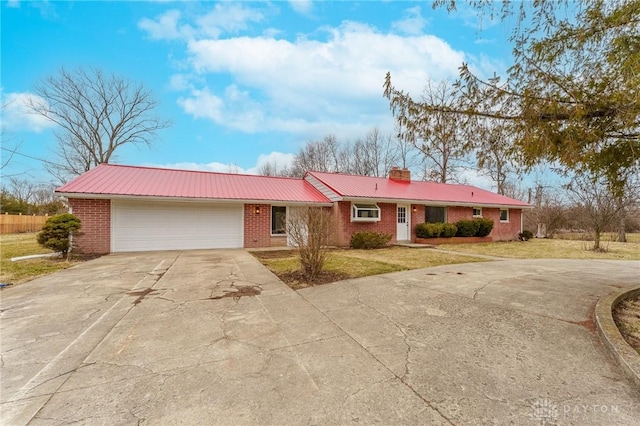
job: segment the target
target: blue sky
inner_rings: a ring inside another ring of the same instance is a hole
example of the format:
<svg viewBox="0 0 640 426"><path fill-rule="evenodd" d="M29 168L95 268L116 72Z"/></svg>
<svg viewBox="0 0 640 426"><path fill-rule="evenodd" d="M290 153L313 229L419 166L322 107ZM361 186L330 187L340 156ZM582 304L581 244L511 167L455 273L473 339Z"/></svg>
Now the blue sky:
<svg viewBox="0 0 640 426"><path fill-rule="evenodd" d="M234 170L253 174L261 163L271 160L286 166L303 143L334 133L342 142L364 136L373 126L392 133L394 120L381 90L386 72L391 71L395 85L418 95L428 79L453 79L464 60L482 75L502 74L510 62L509 28L484 21L480 26L474 11L466 8L448 15L444 9L434 11L428 2L338 2L286 1L266 2L80 2L34 2L6 1L1 4L1 74L3 147L19 144L19 153L46 160L55 146L54 127L41 118L27 113L22 103L32 95L34 83L57 72L60 68L95 67L144 83L161 103L156 115L172 120L172 127L161 131L154 147L125 147L114 161L123 164L163 166L220 171ZM3 174L27 173L26 177L43 181L50 179L40 162L16 155Z"/></svg>

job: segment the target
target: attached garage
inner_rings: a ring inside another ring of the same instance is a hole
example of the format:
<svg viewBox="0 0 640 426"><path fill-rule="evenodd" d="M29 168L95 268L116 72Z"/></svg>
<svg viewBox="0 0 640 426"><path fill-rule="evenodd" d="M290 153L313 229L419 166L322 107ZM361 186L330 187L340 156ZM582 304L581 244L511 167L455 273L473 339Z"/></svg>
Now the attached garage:
<svg viewBox="0 0 640 426"><path fill-rule="evenodd" d="M243 205L206 203L200 202L156 202L132 200L120 200L114 199L111 203L111 252L174 250L225 248L243 248Z"/></svg>

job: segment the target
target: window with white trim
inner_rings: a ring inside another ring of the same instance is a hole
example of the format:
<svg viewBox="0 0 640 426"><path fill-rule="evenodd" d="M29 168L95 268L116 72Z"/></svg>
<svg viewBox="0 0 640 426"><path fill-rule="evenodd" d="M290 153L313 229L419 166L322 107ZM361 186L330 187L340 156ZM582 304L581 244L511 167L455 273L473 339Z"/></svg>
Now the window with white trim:
<svg viewBox="0 0 640 426"><path fill-rule="evenodd" d="M509 222L509 209L500 209L500 221L503 222Z"/></svg>
<svg viewBox="0 0 640 426"><path fill-rule="evenodd" d="M380 208L375 204L352 203L351 210L351 221L380 221Z"/></svg>
<svg viewBox="0 0 640 426"><path fill-rule="evenodd" d="M474 207L473 210L473 217L482 217L482 208L478 208Z"/></svg>
<svg viewBox="0 0 640 426"><path fill-rule="evenodd" d="M282 235L286 233L286 206L271 206L271 235Z"/></svg>

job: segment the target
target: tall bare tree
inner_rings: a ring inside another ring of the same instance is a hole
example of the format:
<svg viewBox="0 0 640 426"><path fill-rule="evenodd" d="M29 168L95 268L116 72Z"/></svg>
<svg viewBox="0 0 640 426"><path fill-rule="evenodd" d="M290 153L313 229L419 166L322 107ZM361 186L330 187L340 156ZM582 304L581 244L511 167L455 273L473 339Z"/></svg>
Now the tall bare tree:
<svg viewBox="0 0 640 426"><path fill-rule="evenodd" d="M470 148L463 130L466 123L465 119L436 109L428 110L414 108L409 110L404 110L405 114L396 115L399 127L403 130L399 136L410 142L418 150L422 153L424 160L425 178L431 180L444 183L455 180L457 171ZM458 108L459 97L456 89L451 83L444 81L437 83L428 81L422 95L422 104L431 105L438 105L444 110ZM403 110L404 105L398 108Z"/></svg>
<svg viewBox="0 0 640 426"><path fill-rule="evenodd" d="M385 176L392 166L397 166L400 159L397 147L390 135L384 135L377 127L373 127L367 134L364 139L359 139L349 148L350 152L348 156L350 163L347 171L354 174L379 177Z"/></svg>
<svg viewBox="0 0 640 426"><path fill-rule="evenodd" d="M584 170L602 176L616 196L622 196L629 170L636 168L640 161L640 72L640 57L638 51L640 32L640 0L607 0L514 2L505 0L498 2L479 0L436 0L434 4L453 10L458 3L469 3L481 15L498 16L516 23L512 35L514 62L505 79L480 77L466 64L462 64L458 84L464 101L459 105L445 105L435 102L418 102L392 84L391 75L387 74L384 92L395 114L403 119L408 131L422 128L422 117L437 113L461 117L476 116L511 122L517 135L513 140L528 167L541 162L555 162L564 167L567 175Z"/></svg>
<svg viewBox="0 0 640 426"><path fill-rule="evenodd" d="M469 122L467 129L467 139L472 142L478 166L480 172L486 174L496 185L496 189L499 194L506 195L507 187L511 176L515 174L515 165L513 149L513 131L509 123L503 123L499 121L485 118L476 119L473 117Z"/></svg>
<svg viewBox="0 0 640 426"><path fill-rule="evenodd" d="M569 198L582 211L582 215L579 219L582 225L593 232L594 236L594 243L593 250L598 251L602 250L600 243L602 234L613 226L618 221L625 204L620 202L620 199L613 194L606 178L595 175L585 174L577 174L566 187Z"/></svg>
<svg viewBox="0 0 640 426"><path fill-rule="evenodd" d="M61 69L58 75L49 77L37 84L34 91L45 101L31 100L30 107L32 111L45 117L57 124L56 138L58 142L55 154L56 160L45 165L50 173L62 182L89 170L98 164L110 162L119 148L125 145L151 145L157 136L156 132L169 126L169 122L152 115L158 104L151 92L142 85L116 75L106 75L102 70L94 68L88 69L79 68L73 71Z"/></svg>
<svg viewBox="0 0 640 426"><path fill-rule="evenodd" d="M345 163L349 158L341 153L343 149L337 139L334 135L328 135L323 140L317 141L309 141L300 149L293 162L292 169L292 175L301 176L307 171L332 172L342 172L346 171Z"/></svg>

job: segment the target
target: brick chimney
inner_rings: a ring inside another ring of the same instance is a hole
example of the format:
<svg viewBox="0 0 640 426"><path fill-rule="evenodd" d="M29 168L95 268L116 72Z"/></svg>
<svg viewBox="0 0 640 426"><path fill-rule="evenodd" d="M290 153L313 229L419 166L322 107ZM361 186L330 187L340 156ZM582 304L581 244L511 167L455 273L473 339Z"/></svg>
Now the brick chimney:
<svg viewBox="0 0 640 426"><path fill-rule="evenodd" d="M395 166L389 171L389 176L387 177L391 180L406 182L410 182L411 180L411 172L407 168L403 168L401 169Z"/></svg>

